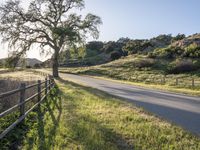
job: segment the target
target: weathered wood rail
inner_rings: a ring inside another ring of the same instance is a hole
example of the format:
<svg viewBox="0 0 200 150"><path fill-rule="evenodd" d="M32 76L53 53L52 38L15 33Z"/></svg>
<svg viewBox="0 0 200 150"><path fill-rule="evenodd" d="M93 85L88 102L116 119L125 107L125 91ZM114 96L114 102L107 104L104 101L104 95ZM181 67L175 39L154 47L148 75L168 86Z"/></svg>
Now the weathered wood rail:
<svg viewBox="0 0 200 150"><path fill-rule="evenodd" d="M38 83L31 85L26 86L26 84L22 82L20 88L4 93L0 94L0 99L3 98L7 97L14 94L19 93L19 103L10 108L0 113L0 118L4 117L9 114L12 113L18 109L20 113L19 118L3 131L0 135L0 140L3 138L13 129L20 123L21 123L30 112L38 106L40 105L40 103L46 99L49 93L55 85L54 79L53 78L49 76L49 79L45 78L45 81L38 80ZM37 87L37 92L31 96L27 98L25 98L26 92L29 88L30 89L36 87ZM30 102L31 101L35 99L37 99L37 101L30 109L26 111L25 108L26 103ZM42 88L42 85L44 85L44 88ZM43 93L45 94L42 94Z"/></svg>

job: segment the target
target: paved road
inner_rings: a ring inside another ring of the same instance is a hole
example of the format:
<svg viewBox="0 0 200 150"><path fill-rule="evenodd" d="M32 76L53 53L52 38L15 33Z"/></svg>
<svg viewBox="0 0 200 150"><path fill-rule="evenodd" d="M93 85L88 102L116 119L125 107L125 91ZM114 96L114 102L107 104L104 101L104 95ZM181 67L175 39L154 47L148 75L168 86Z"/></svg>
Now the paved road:
<svg viewBox="0 0 200 150"><path fill-rule="evenodd" d="M194 97L178 94L167 92L163 92L151 89L147 89L131 85L100 79L98 79L86 76L81 76L69 74L61 74L61 77L66 78L69 80L89 86L106 92L113 95L117 96L130 101L131 102L132 102L138 106L142 107L146 110L153 113L174 123L180 126L181 126L191 132L196 134L200 136L200 97Z"/></svg>

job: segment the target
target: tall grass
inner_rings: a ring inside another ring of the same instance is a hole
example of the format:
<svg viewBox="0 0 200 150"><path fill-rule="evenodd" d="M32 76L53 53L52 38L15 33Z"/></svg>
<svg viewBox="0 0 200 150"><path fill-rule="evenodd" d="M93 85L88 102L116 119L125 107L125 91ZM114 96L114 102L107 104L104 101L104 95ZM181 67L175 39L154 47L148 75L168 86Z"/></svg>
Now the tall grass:
<svg viewBox="0 0 200 150"><path fill-rule="evenodd" d="M37 75L30 72L20 71L16 72L9 73L11 72L2 73L0 76L0 93L4 93L7 92L20 88L21 83L25 83L26 85L27 86L32 84L37 83L37 79L44 80L44 77L40 76ZM2 112L7 109L10 108L18 103L19 103L19 93L15 93L17 94L14 94L4 98L0 98L0 112ZM37 89L37 87L36 87L26 90L25 98L27 98L31 96L36 93Z"/></svg>
<svg viewBox="0 0 200 150"><path fill-rule="evenodd" d="M42 107L47 109L47 110L43 117L38 116L38 119L36 125L32 127L23 141L22 148L20 149L41 149L46 150L50 149L77 150L133 150L131 149L140 150L167 150L172 149L177 150L200 149L200 142L198 138L188 133L182 129L164 121L150 114L145 112L141 109L108 95L103 92L90 88L82 86L60 79L57 83L60 90L59 94L61 99L54 99L51 101L45 101L46 105Z"/></svg>
<svg viewBox="0 0 200 150"><path fill-rule="evenodd" d="M21 83L25 83L27 85L25 86L31 85L37 83L37 80L44 80L44 77L40 75L36 74L32 72L24 71L9 72L5 72L0 74L0 94L20 88ZM23 138L23 136L26 132L28 127L32 124L31 120L32 116L31 113L28 118L25 122L27 122L26 124L22 123L21 123L13 130L8 134L7 138L6 138L0 142L0 149L16 149L15 145L16 146L17 146L19 141ZM1 113L19 103L20 94L19 92L3 98L0 98L0 113ZM19 116L19 109L16 109L16 110L8 115L7 115L2 118L0 118L0 133L3 131L15 121ZM25 98L27 98L33 95L37 92L37 86L26 90L25 94ZM25 104L25 110L29 110L37 101L37 96L36 98L29 102ZM42 87L43 89L44 85L44 83Z"/></svg>

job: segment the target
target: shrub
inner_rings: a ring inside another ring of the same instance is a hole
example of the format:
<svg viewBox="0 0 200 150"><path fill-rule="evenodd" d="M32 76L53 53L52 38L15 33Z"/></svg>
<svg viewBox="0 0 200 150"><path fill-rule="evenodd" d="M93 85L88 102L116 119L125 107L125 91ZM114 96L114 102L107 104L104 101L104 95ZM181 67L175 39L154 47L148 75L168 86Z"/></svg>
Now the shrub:
<svg viewBox="0 0 200 150"><path fill-rule="evenodd" d="M153 52L149 52L147 55L148 58L156 58L156 57Z"/></svg>
<svg viewBox="0 0 200 150"><path fill-rule="evenodd" d="M34 66L34 68L41 68L41 64L36 63Z"/></svg>
<svg viewBox="0 0 200 150"><path fill-rule="evenodd" d="M140 68L144 68L151 67L155 64L155 60L153 59L148 58L144 59L139 59L135 60L133 65L135 66L133 67Z"/></svg>
<svg viewBox="0 0 200 150"><path fill-rule="evenodd" d="M26 68L28 69L33 68L31 66L27 65Z"/></svg>
<svg viewBox="0 0 200 150"><path fill-rule="evenodd" d="M191 44L187 47L186 47L183 55L184 57L199 58L200 56L200 47L195 44Z"/></svg>
<svg viewBox="0 0 200 150"><path fill-rule="evenodd" d="M105 44L104 45L102 49L102 51L103 51L108 54L109 53L113 52L114 51L119 51L121 48L118 43L117 43L113 41L110 41Z"/></svg>
<svg viewBox="0 0 200 150"><path fill-rule="evenodd" d="M120 52L116 51L115 51L113 52L112 52L110 57L113 61L114 60L121 58L121 56L122 56Z"/></svg>
<svg viewBox="0 0 200 150"><path fill-rule="evenodd" d="M197 65L196 65L190 60L183 60L177 59L177 60L169 64L168 68L167 69L168 73L172 73L175 74L188 72L195 71L198 69Z"/></svg>
<svg viewBox="0 0 200 150"><path fill-rule="evenodd" d="M94 50L98 51L102 51L101 50L103 47L103 42L99 41L90 41L92 42L88 42L86 45L86 49Z"/></svg>
<svg viewBox="0 0 200 150"><path fill-rule="evenodd" d="M174 58L182 56L184 52L184 50L179 47L168 47L166 48L161 48L155 49L152 55L152 56L162 58Z"/></svg>
<svg viewBox="0 0 200 150"><path fill-rule="evenodd" d="M141 52L147 47L148 47L149 42L148 44L144 43L147 41L143 40L131 40L127 42L125 46L123 46L122 50L123 48L123 50L128 52L128 54L135 54L139 52Z"/></svg>
<svg viewBox="0 0 200 150"><path fill-rule="evenodd" d="M186 36L183 34L178 34L178 35L172 38L172 42L178 41L184 39Z"/></svg>

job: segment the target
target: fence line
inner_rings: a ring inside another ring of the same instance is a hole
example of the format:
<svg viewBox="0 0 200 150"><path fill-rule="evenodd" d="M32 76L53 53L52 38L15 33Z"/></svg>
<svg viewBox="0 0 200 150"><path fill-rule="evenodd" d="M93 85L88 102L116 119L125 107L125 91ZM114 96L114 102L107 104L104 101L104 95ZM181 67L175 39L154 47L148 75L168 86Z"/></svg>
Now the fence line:
<svg viewBox="0 0 200 150"><path fill-rule="evenodd" d="M167 85L181 87L187 87L197 89L195 88L200 88L200 79L192 77L171 77L166 75L152 76L148 77L148 76L139 77L138 75L136 76L132 76L128 79L129 81L140 82L151 83L161 85ZM122 78L125 79L126 81L126 78Z"/></svg>
<svg viewBox="0 0 200 150"><path fill-rule="evenodd" d="M20 88L15 90L0 94L0 98L4 98L14 94L17 93L19 93L20 94L19 103L12 107L8 109L1 113L0 114L0 118L4 117L4 116L8 115L13 112L18 108L19 108L20 115L18 119L3 131L0 135L0 139L2 139L4 137L14 128L25 119L26 116L34 109L38 106L39 106L42 101L43 103L43 100L47 99L47 96L52 89L55 85L54 79L53 78L49 76L49 79L45 78L45 81L41 82L39 79L37 84L30 85L28 86L27 87L25 83L21 83ZM26 90L34 87L37 87L37 93L25 99ZM25 104L30 101L32 101L32 100L37 97L37 103L32 106L29 110L25 111ZM46 86L42 89L42 85ZM44 95L42 98L42 93L44 93Z"/></svg>

